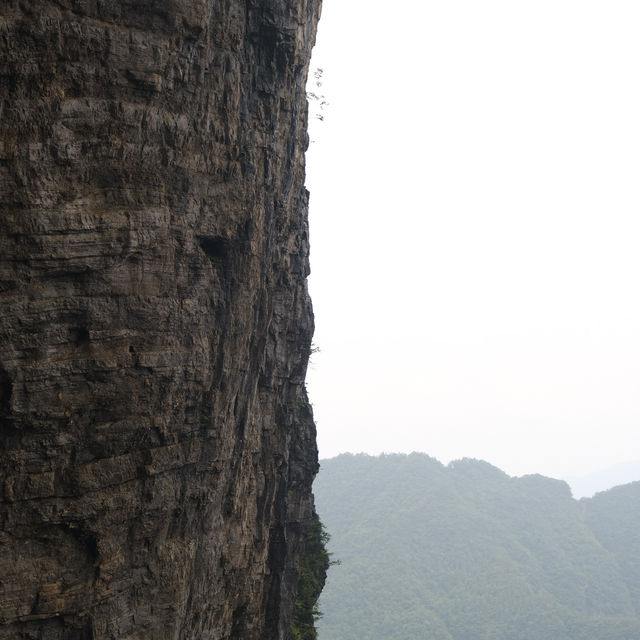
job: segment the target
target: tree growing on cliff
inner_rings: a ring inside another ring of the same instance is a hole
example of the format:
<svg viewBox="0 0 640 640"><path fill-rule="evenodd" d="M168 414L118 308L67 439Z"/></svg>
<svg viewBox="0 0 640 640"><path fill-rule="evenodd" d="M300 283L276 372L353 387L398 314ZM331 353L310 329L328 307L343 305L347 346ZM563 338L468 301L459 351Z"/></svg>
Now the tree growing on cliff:
<svg viewBox="0 0 640 640"><path fill-rule="evenodd" d="M318 608L317 602L326 580L326 573L331 563L330 554L327 550L326 545L330 537L316 513L314 513L305 541L305 545L297 588L297 592L293 615L292 632L292 640L316 640L317 634L315 623L321 614Z"/></svg>

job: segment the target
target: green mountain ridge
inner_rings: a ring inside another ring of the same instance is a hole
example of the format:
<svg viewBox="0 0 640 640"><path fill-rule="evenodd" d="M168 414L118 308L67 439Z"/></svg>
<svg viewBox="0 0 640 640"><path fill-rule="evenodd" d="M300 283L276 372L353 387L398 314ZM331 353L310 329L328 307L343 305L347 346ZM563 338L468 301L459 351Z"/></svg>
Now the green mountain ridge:
<svg viewBox="0 0 640 640"><path fill-rule="evenodd" d="M323 462L314 489L319 514L331 536L330 549L342 565L331 568L319 605L325 616L318 622L319 640L551 640L634 640L640 635L640 482L576 501L566 482L535 475L513 478L484 461L464 459L444 465L424 454L371 456L346 454Z"/></svg>

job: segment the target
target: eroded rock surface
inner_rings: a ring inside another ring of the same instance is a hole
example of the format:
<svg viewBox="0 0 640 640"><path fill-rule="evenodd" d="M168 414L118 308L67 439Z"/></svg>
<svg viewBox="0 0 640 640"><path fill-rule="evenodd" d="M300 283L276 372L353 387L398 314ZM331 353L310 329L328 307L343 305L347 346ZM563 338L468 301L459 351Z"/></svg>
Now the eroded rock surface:
<svg viewBox="0 0 640 640"><path fill-rule="evenodd" d="M206 640L287 638L302 533L312 513L311 482L317 468L315 430L304 386L313 321L306 285L308 270L307 204L303 153L307 146L305 82L320 0L2 0L0 18L0 638L189 638Z"/></svg>

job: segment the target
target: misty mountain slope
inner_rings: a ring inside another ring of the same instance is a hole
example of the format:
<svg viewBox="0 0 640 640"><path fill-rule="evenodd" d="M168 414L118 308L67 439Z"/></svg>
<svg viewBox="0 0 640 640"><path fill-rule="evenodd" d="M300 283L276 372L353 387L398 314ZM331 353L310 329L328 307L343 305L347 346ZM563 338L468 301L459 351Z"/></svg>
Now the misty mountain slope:
<svg viewBox="0 0 640 640"><path fill-rule="evenodd" d="M446 467L424 454L373 457L345 455L323 462L315 487L319 512L332 537L330 548L342 564L331 569L320 604L324 617L318 624L321 640L412 640L418 638L441 640L625 640L640 636L640 621L636 612L636 593L612 548L603 544L586 516L587 506L572 499L567 483L538 476L512 478L485 462L463 459ZM599 521L600 516L594 512L591 519Z"/></svg>
<svg viewBox="0 0 640 640"><path fill-rule="evenodd" d="M629 484L613 488L608 491L596 494L593 498L580 501L584 504L586 520L603 547L612 553L617 560L620 571L624 577L635 607L636 614L640 616L640 482L634 482Z"/></svg>

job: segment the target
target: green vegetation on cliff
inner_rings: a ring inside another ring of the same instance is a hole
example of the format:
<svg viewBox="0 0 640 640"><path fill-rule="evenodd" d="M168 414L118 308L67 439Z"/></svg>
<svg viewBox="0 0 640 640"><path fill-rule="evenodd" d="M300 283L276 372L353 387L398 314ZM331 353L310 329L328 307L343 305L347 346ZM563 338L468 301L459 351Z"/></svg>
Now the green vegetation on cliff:
<svg viewBox="0 0 640 640"><path fill-rule="evenodd" d="M537 475L513 478L485 462L461 459L446 467L424 454L373 457L345 455L323 462L315 487L318 510L332 537L331 549L342 565L331 570L320 603L324 616L318 625L320 640L550 640L627 640L640 637L639 597L640 591L640 484L600 494L591 500L575 501L566 483Z"/></svg>
<svg viewBox="0 0 640 640"><path fill-rule="evenodd" d="M314 514L305 539L305 546L297 588L292 627L292 640L314 640L318 637L315 624L320 615L318 607L318 599L325 583L327 571L331 563L329 554L326 547L329 537L317 514Z"/></svg>

